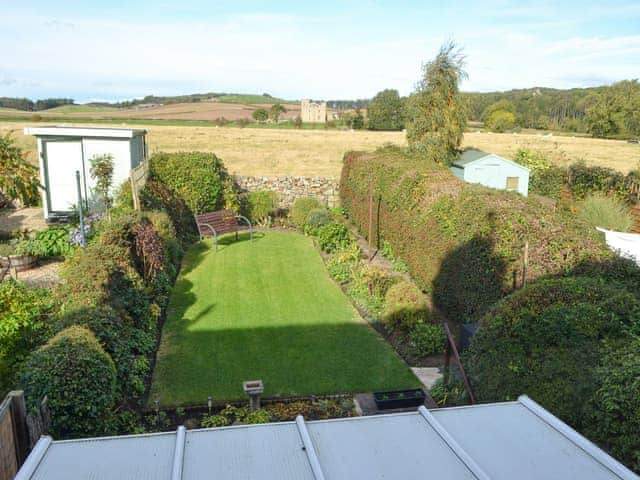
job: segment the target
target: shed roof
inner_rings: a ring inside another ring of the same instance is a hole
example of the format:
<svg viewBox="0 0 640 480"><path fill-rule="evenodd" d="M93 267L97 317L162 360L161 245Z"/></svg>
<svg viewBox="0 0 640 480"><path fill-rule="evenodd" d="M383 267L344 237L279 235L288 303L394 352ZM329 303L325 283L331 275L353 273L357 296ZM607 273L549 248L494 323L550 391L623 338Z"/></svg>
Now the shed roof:
<svg viewBox="0 0 640 480"><path fill-rule="evenodd" d="M453 165L459 167L464 168L468 165L477 161L485 158L490 157L517 167L524 170L529 171L528 168L518 163L500 156L492 153L488 153L480 150L474 149L468 149L463 152L458 159L453 162Z"/></svg>
<svg viewBox="0 0 640 480"><path fill-rule="evenodd" d="M20 480L82 478L103 479L197 479L201 478L302 480L418 478L502 480L557 479L579 478L583 480L638 479L636 475L527 397L523 396L514 402L430 410L422 407L416 412L305 422L300 416L295 422L249 425L186 431L181 426L177 432L52 442L49 437L41 438L16 478Z"/></svg>
<svg viewBox="0 0 640 480"><path fill-rule="evenodd" d="M143 135L148 132L144 129L112 128L94 127L79 127L57 126L52 126L48 127L28 127L24 129L24 135L65 137L78 137L101 138L131 138L136 136Z"/></svg>

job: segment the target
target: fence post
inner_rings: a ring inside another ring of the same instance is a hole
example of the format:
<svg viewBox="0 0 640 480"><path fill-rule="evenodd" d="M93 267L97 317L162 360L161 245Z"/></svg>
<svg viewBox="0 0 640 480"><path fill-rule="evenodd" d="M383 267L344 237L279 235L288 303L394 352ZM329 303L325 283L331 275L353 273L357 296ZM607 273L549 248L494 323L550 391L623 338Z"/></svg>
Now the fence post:
<svg viewBox="0 0 640 480"><path fill-rule="evenodd" d="M373 256L372 253L372 247L373 225L373 183L370 179L369 190L369 211L368 246L368 258L370 262Z"/></svg>
<svg viewBox="0 0 640 480"><path fill-rule="evenodd" d="M526 285L526 280L528 265L528 256L529 246L528 239L525 243L524 249L523 262L522 287L524 288Z"/></svg>
<svg viewBox="0 0 640 480"><path fill-rule="evenodd" d="M9 392L8 396L11 400L11 404L10 409L15 439L16 455L19 465L22 465L28 455L29 449L29 437L26 419L26 404L23 391L18 390Z"/></svg>

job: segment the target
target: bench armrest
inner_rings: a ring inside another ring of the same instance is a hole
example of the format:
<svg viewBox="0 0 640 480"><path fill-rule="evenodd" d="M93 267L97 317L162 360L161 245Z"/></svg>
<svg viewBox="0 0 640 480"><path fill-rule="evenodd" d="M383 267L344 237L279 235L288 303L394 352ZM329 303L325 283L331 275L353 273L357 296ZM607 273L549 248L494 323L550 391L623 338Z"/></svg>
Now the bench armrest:
<svg viewBox="0 0 640 480"><path fill-rule="evenodd" d="M211 230L212 233L215 238L217 236L217 232L215 230L210 224L202 223L197 223L197 225L199 232L199 233L202 238L202 234L200 232L200 227L206 227Z"/></svg>
<svg viewBox="0 0 640 480"><path fill-rule="evenodd" d="M240 215L236 215L236 219L240 219L244 221L249 227L251 230L252 226L252 225L250 221L244 216Z"/></svg>

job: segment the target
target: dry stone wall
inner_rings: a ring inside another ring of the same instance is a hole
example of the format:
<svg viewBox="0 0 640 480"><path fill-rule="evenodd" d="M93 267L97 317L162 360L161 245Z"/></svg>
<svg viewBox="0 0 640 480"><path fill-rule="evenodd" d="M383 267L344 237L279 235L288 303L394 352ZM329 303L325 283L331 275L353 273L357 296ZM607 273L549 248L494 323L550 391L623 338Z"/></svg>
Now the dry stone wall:
<svg viewBox="0 0 640 480"><path fill-rule="evenodd" d="M304 197L314 197L330 208L338 205L339 201L339 184L337 180L331 178L319 177L302 177L296 176L274 177L246 176L236 176L234 177L237 185L241 191L255 191L264 190L273 191L278 194L279 208L289 208L297 198Z"/></svg>

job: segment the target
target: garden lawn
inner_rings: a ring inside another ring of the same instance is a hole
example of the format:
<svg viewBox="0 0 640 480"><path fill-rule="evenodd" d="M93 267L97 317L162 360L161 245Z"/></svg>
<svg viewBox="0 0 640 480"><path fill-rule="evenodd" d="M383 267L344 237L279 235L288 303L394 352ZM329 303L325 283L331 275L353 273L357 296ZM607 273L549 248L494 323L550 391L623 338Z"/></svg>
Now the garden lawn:
<svg viewBox="0 0 640 480"><path fill-rule="evenodd" d="M311 239L298 234L270 231L249 242L245 234L235 243L232 236L224 237L217 253L210 242L198 243L187 252L169 306L154 374L150 400L158 398L161 405L204 404L210 394L215 401L243 399L242 381L263 379L266 397L359 392L416 387L421 385L409 368L380 336L362 320L338 286L331 280Z"/></svg>

